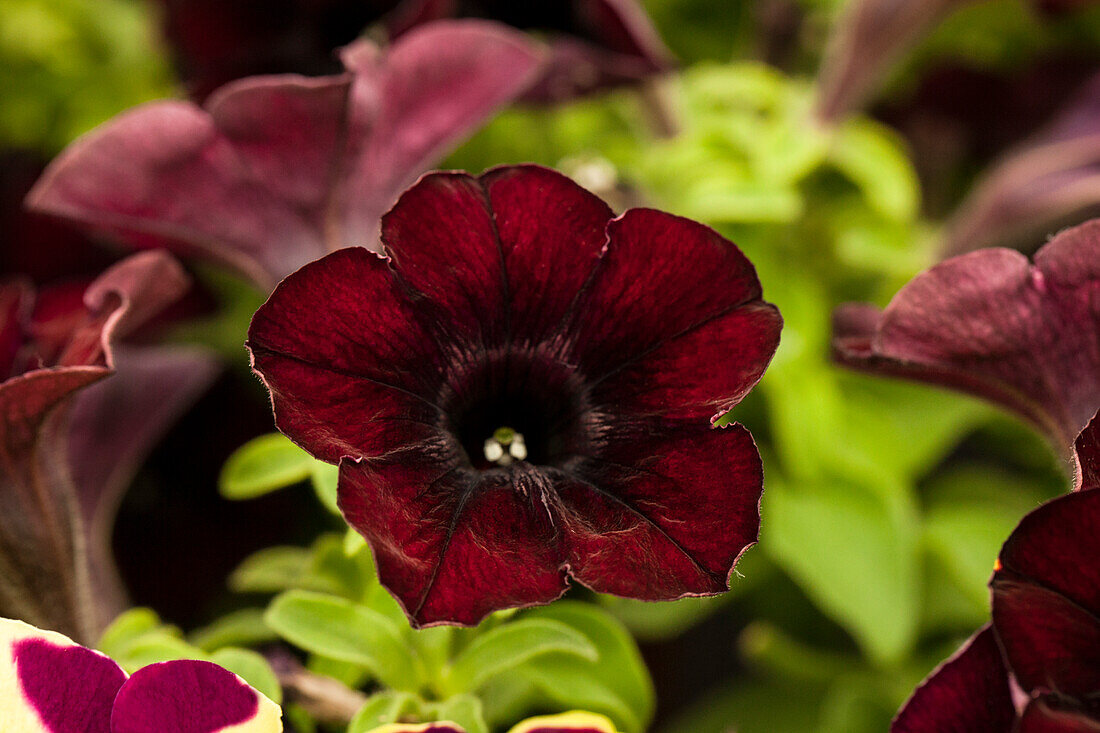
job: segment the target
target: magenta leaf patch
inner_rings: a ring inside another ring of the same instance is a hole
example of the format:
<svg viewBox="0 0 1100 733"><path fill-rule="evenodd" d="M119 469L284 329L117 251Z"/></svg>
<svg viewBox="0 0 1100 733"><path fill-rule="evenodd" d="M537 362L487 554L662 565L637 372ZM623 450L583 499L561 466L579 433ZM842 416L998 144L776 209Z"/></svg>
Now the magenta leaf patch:
<svg viewBox="0 0 1100 733"><path fill-rule="evenodd" d="M457 172L426 175L382 221L385 258L356 247L334 253L288 277L255 316L248 337L254 367L271 391L277 427L315 456L340 465L339 505L345 517L372 544L381 581L395 594L415 624L475 623L493 610L549 602L564 593L571 577L594 590L653 600L723 592L736 559L757 537L762 476L756 447L744 427L712 428L710 422L738 402L761 377L777 346L781 320L775 308L764 302L753 267L736 247L705 226L660 212L637 208L615 219L605 204L561 175L537 166L494 169L477 179Z"/></svg>

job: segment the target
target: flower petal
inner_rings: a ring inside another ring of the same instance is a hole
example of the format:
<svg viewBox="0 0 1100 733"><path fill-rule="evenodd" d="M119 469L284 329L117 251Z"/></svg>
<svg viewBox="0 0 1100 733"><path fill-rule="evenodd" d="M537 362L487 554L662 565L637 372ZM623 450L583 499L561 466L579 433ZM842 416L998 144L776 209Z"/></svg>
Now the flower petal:
<svg viewBox="0 0 1100 733"><path fill-rule="evenodd" d="M310 264L286 279L253 317L248 340L253 366L271 391L277 426L317 457L335 463L345 455L360 456L375 455L413 440L422 428L439 420L439 412L433 403L442 380L443 360L431 335L420 327L415 309L383 258L363 248L348 248Z"/></svg>
<svg viewBox="0 0 1100 733"><path fill-rule="evenodd" d="M297 0L277 4L238 2L219 0L162 0L165 37L171 42L178 68L192 96L201 100L224 83L247 76L290 72L310 75L333 74L340 70L334 49L351 42L390 5L396 4L397 0L340 0L322 3Z"/></svg>
<svg viewBox="0 0 1100 733"><path fill-rule="evenodd" d="M111 733L234 733L279 733L282 729L280 707L252 688L236 675L210 662L191 660L179 660L154 664L139 669L124 684L118 694L111 717Z"/></svg>
<svg viewBox="0 0 1100 733"><path fill-rule="evenodd" d="M507 732L509 733L617 733L611 720L601 715L579 711L573 711L557 715L539 716L522 721Z"/></svg>
<svg viewBox="0 0 1100 733"><path fill-rule="evenodd" d="M1095 663L1100 657L1100 569L1092 562L1082 562L1082 558L1100 557L1100 537L1094 529L1100 524L1100 493L1088 490L1059 497L1027 515L1005 543L999 559L999 567L992 580L994 625L1009 663L1022 688L1048 690L1082 698L1100 687L1100 670Z"/></svg>
<svg viewBox="0 0 1100 733"><path fill-rule="evenodd" d="M3 729L15 733L108 733L112 704L127 675L116 663L98 652L79 646L63 635L38 629L20 621L0 618L0 708L3 712Z"/></svg>
<svg viewBox="0 0 1100 733"><path fill-rule="evenodd" d="M380 218L421 173L433 165L530 86L541 66L542 54L527 36L494 23L469 20L432 23L402 36L382 56L363 42L344 50L344 63L355 76L349 134L351 164L342 200L346 219L343 245L377 246Z"/></svg>
<svg viewBox="0 0 1100 733"><path fill-rule="evenodd" d="M615 216L607 204L560 173L532 165L499 168L488 172L480 179L487 192L499 236L511 313L510 333L514 342L525 345L561 338L559 331L575 305L577 297L597 264L607 242L607 224Z"/></svg>
<svg viewBox="0 0 1100 733"><path fill-rule="evenodd" d="M834 320L838 325L833 354L844 365L876 373L901 376L956 388L996 401L1042 429L1059 451L1067 454L1074 439L1100 406L1100 312L1092 305L1092 294L1100 278L1100 221L1093 221L1062 233L1036 254L1034 266L1017 252L1000 249L978 251L948 260L917 276L897 294L876 322L863 305L858 312L842 306Z"/></svg>
<svg viewBox="0 0 1100 733"><path fill-rule="evenodd" d="M1075 490L1091 489L1100 488L1100 413L1098 413L1078 436L1074 445L1074 451L1076 467L1075 474Z"/></svg>
<svg viewBox="0 0 1100 733"><path fill-rule="evenodd" d="M90 286L84 295L87 316L65 346L60 367L34 370L0 383L0 547L10 548L0 555L0 611L60 630L82 640L91 641L101 629L92 617L94 603L83 546L83 525L67 462L57 458L66 455L67 416L62 408L75 392L109 375L114 364L112 341L159 311L187 285L183 270L163 251L137 254L115 265Z"/></svg>
<svg viewBox="0 0 1100 733"><path fill-rule="evenodd" d="M537 64L537 52L520 34L479 23L453 23L415 31L383 53L363 40L344 53L352 74L311 79L289 76L258 77L231 83L212 96L204 109L186 102L153 102L123 114L78 140L53 162L28 197L29 206L108 233L135 247L166 247L182 253L202 255L232 267L268 290L287 274L325 253L351 245L375 246L379 217L408 183L526 87Z"/></svg>
<svg viewBox="0 0 1100 733"><path fill-rule="evenodd" d="M545 480L533 468L482 472L460 468L446 445L409 446L404 455L394 454L377 460L341 461L338 501L346 520L371 543L381 582L396 596L415 627L444 623L474 625L493 610L551 602L567 589L558 534L546 503L553 500Z"/></svg>
<svg viewBox="0 0 1100 733"><path fill-rule="evenodd" d="M1011 733L1016 715L1009 683L1009 675L991 628L987 625L925 679L898 713L891 726L892 733Z"/></svg>
<svg viewBox="0 0 1100 733"><path fill-rule="evenodd" d="M762 469L759 455L748 431L739 425L718 429L705 425L680 423L672 425L619 425L598 455L575 458L566 468L567 476L557 487L562 502L561 514L572 576L595 591L648 600L668 600L691 595L709 595L727 590L729 576L738 558L758 538Z"/></svg>
<svg viewBox="0 0 1100 733"><path fill-rule="evenodd" d="M1100 728L1100 720L1082 711L1061 706L1058 699L1052 696L1043 695L1029 703L1022 716L1016 733L1096 733Z"/></svg>
<svg viewBox="0 0 1100 733"><path fill-rule="evenodd" d="M1100 176L1097 172L1100 156L1100 125L1097 114L1100 103L1100 75L1091 79L1068 105L1042 130L1012 150L979 181L948 223L943 251L952 256L990 246L1017 246L1031 249L1067 223L1100 203Z"/></svg>
<svg viewBox="0 0 1100 733"><path fill-rule="evenodd" d="M93 622L102 629L126 608L126 595L111 552L111 534L119 502L148 453L169 428L211 383L219 369L212 355L202 350L177 347L125 347L114 350L115 375L81 391L75 398L68 431L68 463L79 503L86 535L85 545L99 617Z"/></svg>
<svg viewBox="0 0 1100 733"><path fill-rule="evenodd" d="M761 288L752 264L733 244L708 227L680 217L648 209L632 209L608 225L610 244L591 282L580 298L570 330L577 335L572 355L590 381L599 381L664 349L656 358L676 361L675 349L668 344L690 336L707 324L752 303L752 310L760 306ZM717 385L708 381L688 400L699 399L723 412L741 399L760 377L774 347L772 330L779 325L776 313L762 319L771 322L758 329L742 326L757 342L749 347L750 357L726 367ZM659 383L651 399L658 404L666 402L668 385ZM662 379L654 373L645 373L645 378ZM709 339L698 336L696 347ZM679 372L669 379L686 378Z"/></svg>
<svg viewBox="0 0 1100 733"><path fill-rule="evenodd" d="M489 2L479 14L525 30L535 30L546 34L551 51L550 57L533 87L525 94L525 100L542 103L559 101L607 87L636 82L672 68L672 58L640 4L635 0L569 0L558 3L535 3ZM463 4L450 0L405 0L385 21L392 36L400 36L416 25L456 15Z"/></svg>
<svg viewBox="0 0 1100 733"><path fill-rule="evenodd" d="M881 79L894 61L949 13L970 0L925 0L919 3L899 3L894 0L855 0L845 10L836 26L818 76L818 113L824 121L837 121L857 109L872 95Z"/></svg>

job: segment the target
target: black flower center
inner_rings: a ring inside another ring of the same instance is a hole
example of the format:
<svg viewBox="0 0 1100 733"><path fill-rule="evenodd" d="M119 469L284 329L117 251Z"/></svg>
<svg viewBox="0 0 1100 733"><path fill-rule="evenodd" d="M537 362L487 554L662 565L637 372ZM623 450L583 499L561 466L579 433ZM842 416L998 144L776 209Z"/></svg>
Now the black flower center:
<svg viewBox="0 0 1100 733"><path fill-rule="evenodd" d="M584 422L588 409L583 382L574 370L553 359L525 353L509 353L454 370L444 401L451 430L462 446L470 463L476 468L483 470L523 461L538 465L555 465L584 450L591 440Z"/></svg>

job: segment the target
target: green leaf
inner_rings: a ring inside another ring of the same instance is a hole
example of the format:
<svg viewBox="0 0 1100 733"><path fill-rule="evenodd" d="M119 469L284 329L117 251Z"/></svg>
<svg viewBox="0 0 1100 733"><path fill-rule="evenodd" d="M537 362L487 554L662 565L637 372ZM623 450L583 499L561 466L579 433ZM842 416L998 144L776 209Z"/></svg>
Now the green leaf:
<svg viewBox="0 0 1100 733"><path fill-rule="evenodd" d="M880 663L898 663L913 646L919 615L919 563L915 509L904 492L873 490L839 480L785 486L772 478L764 495L764 516L770 518L761 545L796 581L825 613L846 627L872 659Z"/></svg>
<svg viewBox="0 0 1100 733"><path fill-rule="evenodd" d="M452 694L475 691L491 677L508 671L538 656L553 652L565 653L595 661L599 653L584 634L561 622L545 619L524 618L498 627L480 635L454 659L443 681L443 689Z"/></svg>
<svg viewBox="0 0 1100 733"><path fill-rule="evenodd" d="M312 459L310 475L311 484L319 500L330 512L338 516L342 516L337 504L337 497L339 466Z"/></svg>
<svg viewBox="0 0 1100 733"><path fill-rule="evenodd" d="M254 498L309 478L313 468L314 459L280 433L271 433L251 440L232 454L225 464L219 477L219 490L226 498L238 500Z"/></svg>
<svg viewBox="0 0 1100 733"><path fill-rule="evenodd" d="M254 646L272 641L276 638L276 634L266 626L263 620L263 610L255 608L246 608L227 614L204 627L193 631L188 636L188 640L194 645L209 652L228 646Z"/></svg>
<svg viewBox="0 0 1100 733"><path fill-rule="evenodd" d="M312 561L312 552L304 548L278 546L263 549L246 558L233 572L227 581L230 589L238 593L273 593L291 589L299 585Z"/></svg>
<svg viewBox="0 0 1100 733"><path fill-rule="evenodd" d="M541 694L556 706L569 709L581 709L606 715L613 719L619 729L626 733L641 733L645 728L639 712L630 707L628 703L612 689L596 670L580 669L562 659L547 658L521 668L519 673L534 684Z"/></svg>
<svg viewBox="0 0 1100 733"><path fill-rule="evenodd" d="M105 629L96 645L97 649L113 659L119 656L134 642L144 635L157 629L161 626L161 620L155 612L147 608L133 608L122 613Z"/></svg>
<svg viewBox="0 0 1100 733"><path fill-rule="evenodd" d="M882 216L892 220L910 221L915 217L919 206L919 184L914 169L896 135L883 126L865 119L858 118L849 121L836 130L829 153L830 161L860 188L869 205Z"/></svg>
<svg viewBox="0 0 1100 733"><path fill-rule="evenodd" d="M481 700L474 696L463 694L452 697L429 708L437 721L448 721L458 724L468 733L489 733L489 729L484 717Z"/></svg>
<svg viewBox="0 0 1100 733"><path fill-rule="evenodd" d="M347 729L347 733L365 733L383 725L394 723L407 716L419 718L421 716L422 702L418 696L405 692L393 691L384 691L371 696L353 718Z"/></svg>
<svg viewBox="0 0 1100 733"><path fill-rule="evenodd" d="M127 672L131 674L138 669L158 662L186 659L210 660L208 655L200 649L189 644L181 638L167 632L156 631L145 635L134 641L120 654L112 658Z"/></svg>
<svg viewBox="0 0 1100 733"><path fill-rule="evenodd" d="M599 658L594 661L574 656L554 655L547 659L539 659L525 668L548 667L542 663L547 660L559 665L562 670L587 671L630 709L638 724L633 727L608 710L594 710L594 712L606 712L619 723L620 729L625 731L642 729L652 720L654 704L653 683L637 645L627 628L611 614L596 605L574 601L560 601L528 612L525 616L563 622L582 632L598 650ZM565 701L577 708L587 710L593 709L581 700Z"/></svg>
<svg viewBox="0 0 1100 733"><path fill-rule="evenodd" d="M264 621L284 639L308 651L335 659L360 664L370 669L379 680L391 688L416 691L420 684L411 655L399 630L384 616L372 610L339 597L307 591L293 590L276 597L265 614Z"/></svg>
<svg viewBox="0 0 1100 733"><path fill-rule="evenodd" d="M254 688L277 704L282 704L282 691L275 674L264 657L255 651L239 648L227 647L217 651L210 655L209 660L238 675Z"/></svg>

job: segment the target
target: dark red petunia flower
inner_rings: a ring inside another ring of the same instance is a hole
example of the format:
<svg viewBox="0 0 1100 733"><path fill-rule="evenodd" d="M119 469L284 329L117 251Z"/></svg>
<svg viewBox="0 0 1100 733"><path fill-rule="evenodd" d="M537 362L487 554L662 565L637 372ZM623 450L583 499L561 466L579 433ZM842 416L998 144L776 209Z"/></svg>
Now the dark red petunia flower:
<svg viewBox="0 0 1100 733"><path fill-rule="evenodd" d="M674 66L671 53L663 43L638 0L528 0L524 2L509 0L403 0L384 22L390 33L397 38L410 27L450 17L484 18L499 21L514 27L543 34L550 48L550 57L538 80L524 97L530 102L555 102L614 86L635 83L671 70Z"/></svg>
<svg viewBox="0 0 1100 733"><path fill-rule="evenodd" d="M531 101L556 101L610 86L632 83L672 69L672 59L638 0L359 0L281 0L262 2L255 0L161 0L165 8L165 32L174 49L178 67L194 98L202 100L226 82L249 76L280 73L319 75L339 72L336 49L357 39L367 27L377 23L382 34L396 40L410 29L435 21L453 18L487 19L544 35L552 51L538 81L526 96Z"/></svg>
<svg viewBox="0 0 1100 733"><path fill-rule="evenodd" d="M635 208L616 218L605 203L558 173L534 165L496 169L476 178L460 173L435 173L421 178L383 219L384 258L358 247L334 253L288 276L254 317L248 341L254 367L271 391L277 426L312 454L340 466L339 504L347 521L371 542L381 580L401 602L414 624L474 623L495 609L549 602L563 594L571 578L597 591L653 600L724 592L733 564L758 535L762 467L751 436L740 424L714 430L707 419L729 410L756 384L777 347L781 320L776 308L764 302L753 266L736 247L705 226L661 212Z"/></svg>
<svg viewBox="0 0 1100 733"><path fill-rule="evenodd" d="M124 606L124 594L109 549L110 532L119 498L144 454L213 376L215 365L207 355L190 350L144 347L120 348L116 341L154 316L183 293L188 282L180 266L165 253L151 252L132 256L108 270L90 285L42 289L38 294L27 282L13 280L0 283L0 402L0 596L0 614L19 617L90 642Z"/></svg>
<svg viewBox="0 0 1100 733"><path fill-rule="evenodd" d="M348 74L313 79L288 75L246 79L223 87L202 106L180 101L157 101L132 109L77 140L52 163L27 200L37 210L69 219L140 248L164 247L183 255L200 255L228 265L267 290L303 264L332 251L351 245L376 246L379 219L408 185L529 85L540 63L537 48L516 32L479 21L452 21L417 29L383 52L366 41L349 46L342 55Z"/></svg>
<svg viewBox="0 0 1100 733"><path fill-rule="evenodd" d="M997 402L1035 425L1046 434L1060 454L1069 456L1075 438L1100 405L1100 220L1094 220L1059 234L1036 254L1033 265L1023 254L1007 249L986 249L947 260L919 275L898 293L884 311L865 304L842 305L834 315L834 356L843 365L877 374L903 377L959 389Z"/></svg>
<svg viewBox="0 0 1100 733"><path fill-rule="evenodd" d="M904 706L892 726L894 733L939 733L943 731L977 731L993 733L1074 733L1100 730L1100 493L1096 473L1087 470L1078 479L1079 491L1054 499L1026 516L1003 545L992 580L992 625L981 631L957 656L933 673ZM1100 457L1096 433L1100 422L1095 417L1076 443L1078 465L1095 467Z"/></svg>
<svg viewBox="0 0 1100 733"><path fill-rule="evenodd" d="M1100 76L1094 76L1046 127L1012 150L979 181L948 224L943 249L950 256L994 245L1032 247L1058 229L1100 206Z"/></svg>

